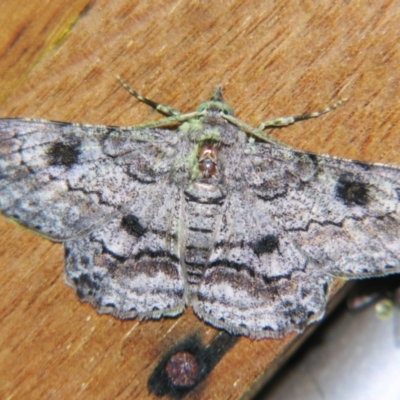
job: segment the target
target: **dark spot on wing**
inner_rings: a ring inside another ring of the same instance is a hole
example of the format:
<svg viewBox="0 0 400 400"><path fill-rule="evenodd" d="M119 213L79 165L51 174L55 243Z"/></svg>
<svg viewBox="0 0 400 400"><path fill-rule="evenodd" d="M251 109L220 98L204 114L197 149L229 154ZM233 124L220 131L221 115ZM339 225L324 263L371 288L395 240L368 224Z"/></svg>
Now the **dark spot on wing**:
<svg viewBox="0 0 400 400"><path fill-rule="evenodd" d="M371 164L363 162L358 161L354 161L354 164L360 167L364 170L370 170L371 168Z"/></svg>
<svg viewBox="0 0 400 400"><path fill-rule="evenodd" d="M91 277L87 274L83 274L78 278L74 278L74 281L76 285L85 286L92 289L99 289L99 286L97 282L93 281Z"/></svg>
<svg viewBox="0 0 400 400"><path fill-rule="evenodd" d="M84 255L80 257L80 263L81 265L86 267L90 265L91 260L90 259L87 255Z"/></svg>
<svg viewBox="0 0 400 400"><path fill-rule="evenodd" d="M307 314L307 318L308 320L315 315L315 312L311 311L308 311Z"/></svg>
<svg viewBox="0 0 400 400"><path fill-rule="evenodd" d="M263 326L262 329L264 331L274 331L274 330L271 326L267 325L265 326Z"/></svg>
<svg viewBox="0 0 400 400"><path fill-rule="evenodd" d="M367 185L365 183L356 181L351 179L348 175L344 174L339 179L336 185L336 196L348 204L353 204L361 206L367 205L369 198L368 194L369 190Z"/></svg>
<svg viewBox="0 0 400 400"><path fill-rule="evenodd" d="M129 234L134 236L139 237L143 236L146 232L146 230L140 223L137 217L131 214L127 215L124 215L121 221L121 227Z"/></svg>
<svg viewBox="0 0 400 400"><path fill-rule="evenodd" d="M310 159L313 164L313 165L317 166L318 164L318 158L316 154L311 153L307 153L308 158Z"/></svg>
<svg viewBox="0 0 400 400"><path fill-rule="evenodd" d="M323 289L325 297L328 295L329 291L329 285L326 283L323 284Z"/></svg>
<svg viewBox="0 0 400 400"><path fill-rule="evenodd" d="M266 235L252 246L254 253L258 256L259 256L265 253L271 253L274 251L279 249L279 240L277 236L273 235Z"/></svg>
<svg viewBox="0 0 400 400"><path fill-rule="evenodd" d="M255 273L253 269L245 264L235 262L230 260L223 259L221 260L217 260L211 263L206 267L209 269L214 268L219 269L224 267L230 269L234 270L238 272L243 271L247 272L250 277L253 278L255 277Z"/></svg>
<svg viewBox="0 0 400 400"><path fill-rule="evenodd" d="M81 152L80 149L80 142L70 143L64 143L59 141L52 144L47 151L47 154L49 158L49 165L70 167L76 163Z"/></svg>
<svg viewBox="0 0 400 400"><path fill-rule="evenodd" d="M79 298L82 299L86 298L89 294L89 296L93 296L100 288L100 287L99 283L94 280L93 280L91 276L87 274L81 274L78 279L77 277L73 278L73 280L76 286L76 291Z"/></svg>

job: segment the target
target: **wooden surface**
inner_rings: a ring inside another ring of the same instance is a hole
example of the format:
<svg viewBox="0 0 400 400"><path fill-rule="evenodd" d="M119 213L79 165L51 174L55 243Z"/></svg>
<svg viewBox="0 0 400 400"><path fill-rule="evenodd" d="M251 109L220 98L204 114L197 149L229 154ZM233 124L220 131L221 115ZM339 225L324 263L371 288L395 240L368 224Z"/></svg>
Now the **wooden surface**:
<svg viewBox="0 0 400 400"><path fill-rule="evenodd" d="M183 111L193 110L200 101L207 100L215 83L223 84L225 100L233 106L237 117L253 125L270 118L318 109L342 97L350 97L346 105L323 117L269 133L290 145L311 151L372 162L400 163L398 156L400 141L400 29L400 4L397 0L348 2L186 1L78 0L72 1L0 0L0 117L28 117L98 124L132 125L157 118L155 113L129 96L114 79L119 74L142 94ZM2 298L0 305L0 398L111 399L152 398L162 395L178 398L182 393L163 387L159 369L163 360L174 349L195 349L208 364L201 382L185 394L191 399L249 398L281 361L297 339L292 335L280 340L252 341L246 338L232 338L201 322L188 309L180 318L145 322L117 320L109 316L99 316L89 304L80 304L74 292L63 284L63 248L31 233L0 216L0 282Z"/></svg>

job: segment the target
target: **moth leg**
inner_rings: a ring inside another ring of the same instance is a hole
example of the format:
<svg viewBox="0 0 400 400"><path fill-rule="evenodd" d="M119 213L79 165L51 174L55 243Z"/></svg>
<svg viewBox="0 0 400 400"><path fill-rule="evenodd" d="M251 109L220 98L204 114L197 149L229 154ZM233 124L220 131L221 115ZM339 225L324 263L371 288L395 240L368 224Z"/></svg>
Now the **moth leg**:
<svg viewBox="0 0 400 400"><path fill-rule="evenodd" d="M173 109L172 107L160 104L153 101L141 95L135 91L124 81L118 76L116 77L122 86L133 96L138 100L146 104L154 109L163 115L168 116L174 116L181 115L181 113L177 110Z"/></svg>
<svg viewBox="0 0 400 400"><path fill-rule="evenodd" d="M270 127L281 127L290 125L299 121L305 120L307 119L319 117L320 115L324 114L333 110L348 100L344 98L329 106L321 110L317 111L296 116L281 117L271 120L266 121L260 124L258 128L259 130L263 130Z"/></svg>

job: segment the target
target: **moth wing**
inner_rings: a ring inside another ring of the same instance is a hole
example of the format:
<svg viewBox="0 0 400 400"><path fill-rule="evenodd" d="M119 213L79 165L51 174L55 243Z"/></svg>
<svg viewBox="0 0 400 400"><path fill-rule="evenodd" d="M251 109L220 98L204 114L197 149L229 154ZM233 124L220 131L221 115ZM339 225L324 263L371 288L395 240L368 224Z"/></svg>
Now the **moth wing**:
<svg viewBox="0 0 400 400"><path fill-rule="evenodd" d="M223 328L234 334L244 334L254 338L279 338L292 331L300 332L310 323L321 318L323 314L332 278L313 265L288 236L282 235L276 222L268 213L263 202L249 191L230 195L217 231L217 244L211 251L209 262L205 269L197 294L192 301L194 310L201 318L215 326Z"/></svg>
<svg viewBox="0 0 400 400"><path fill-rule="evenodd" d="M66 253L65 273L67 283L75 289L80 299L91 303L101 313L110 313L120 318L158 318L164 315L176 315L183 310L187 297L187 289L185 273L180 266L180 258L179 243L181 239L179 227L180 215L180 193L177 187L163 183L158 184L156 194L151 186L144 186L133 204L122 213L88 235L65 243Z"/></svg>
<svg viewBox="0 0 400 400"><path fill-rule="evenodd" d="M62 241L82 235L101 225L125 207L135 201L143 184L152 184L164 179L170 168L172 160L171 156L176 152L176 139L166 131L154 129L135 130L128 128L83 125L44 121L13 119L1 119L0 124L0 210L8 217L12 217L22 224L54 240ZM157 165L152 161L157 157Z"/></svg>
<svg viewBox="0 0 400 400"><path fill-rule="evenodd" d="M359 278L398 272L400 253L398 211L398 200L400 173L398 169L385 166L356 163L345 160L293 151L266 144L257 143L248 147L242 165L245 184L241 191L231 193L227 200L216 234L216 246L212 249L197 295L193 300L194 310L200 317L216 326L222 327L233 333L239 333L258 338L267 337L281 337L292 331L300 332L310 323L322 317L333 277Z"/></svg>
<svg viewBox="0 0 400 400"><path fill-rule="evenodd" d="M400 209L399 205L400 183L400 169L383 165L362 163L331 157L291 151L259 144L257 153L249 158L250 164L246 175L250 189L265 202L265 209L281 224L281 233L289 236L299 249L323 271L336 277L349 278L360 278L384 275L400 271Z"/></svg>
<svg viewBox="0 0 400 400"><path fill-rule="evenodd" d="M65 241L66 258L65 269L67 283L74 288L81 300L91 302L101 313L111 313L121 318L158 318L162 315L174 315L182 311L185 303L186 289L184 274L180 266L178 246L179 238L179 215L180 193L176 185L170 184L169 175L178 147L178 139L174 133L157 129L142 129L80 125L53 122L12 119L2 119L0 123L0 206L4 214L52 239Z"/></svg>

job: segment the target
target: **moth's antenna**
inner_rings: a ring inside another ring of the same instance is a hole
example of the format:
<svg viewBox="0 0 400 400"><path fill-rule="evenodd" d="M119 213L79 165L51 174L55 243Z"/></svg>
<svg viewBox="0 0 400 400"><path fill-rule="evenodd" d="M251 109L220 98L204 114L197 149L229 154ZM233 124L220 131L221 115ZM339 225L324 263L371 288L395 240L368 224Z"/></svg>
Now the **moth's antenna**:
<svg viewBox="0 0 400 400"><path fill-rule="evenodd" d="M171 107L157 103L141 95L135 91L124 81L123 81L121 77L117 76L116 77L116 78L120 83L133 97L151 107L161 114L168 116L180 115L181 113L177 110L176 110Z"/></svg>

